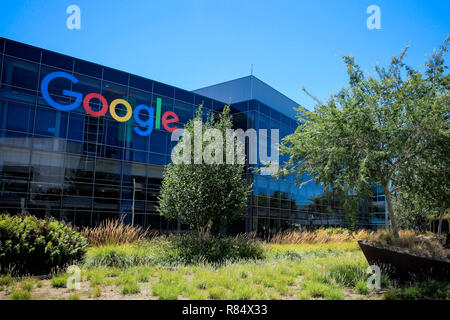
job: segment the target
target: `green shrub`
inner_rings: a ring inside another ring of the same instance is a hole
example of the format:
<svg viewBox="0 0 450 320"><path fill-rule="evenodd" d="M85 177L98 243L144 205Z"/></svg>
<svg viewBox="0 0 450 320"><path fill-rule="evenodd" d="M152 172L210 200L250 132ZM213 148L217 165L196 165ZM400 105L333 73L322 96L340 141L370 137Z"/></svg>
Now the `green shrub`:
<svg viewBox="0 0 450 320"><path fill-rule="evenodd" d="M48 273L53 268L64 265L82 258L85 252L87 241L81 234L75 231L69 226L57 221L53 219L39 219L33 216L11 216L7 214L0 214L0 271L5 271L12 268L15 272L22 273Z"/></svg>
<svg viewBox="0 0 450 320"><path fill-rule="evenodd" d="M166 241L160 241L159 245L163 247L168 262L191 263L205 262L212 263L220 263L226 261L234 261L242 259L264 259L264 249L261 243L244 235L235 237L200 237L191 233L180 235L171 235L167 237Z"/></svg>
<svg viewBox="0 0 450 320"><path fill-rule="evenodd" d="M355 291L356 293L365 295L369 294L370 291L368 287L366 282L364 280L360 280L356 283L355 287Z"/></svg>
<svg viewBox="0 0 450 320"><path fill-rule="evenodd" d="M66 299L71 300L80 300L81 298L79 294L73 294L67 297L69 298Z"/></svg>
<svg viewBox="0 0 450 320"><path fill-rule="evenodd" d="M50 281L51 287L56 288L66 288L67 284L67 279L68 281L69 274L66 273L64 274L57 275L52 277Z"/></svg>
<svg viewBox="0 0 450 320"><path fill-rule="evenodd" d="M31 300L32 296L30 292L26 290L20 289L19 290L15 290L11 293L10 298L13 300Z"/></svg>
<svg viewBox="0 0 450 320"><path fill-rule="evenodd" d="M388 300L414 300L421 299L419 300L428 299L450 299L450 282L440 282L432 280L426 281L413 283L409 286L402 287L398 288L394 288L389 290L384 294L384 298Z"/></svg>
<svg viewBox="0 0 450 320"><path fill-rule="evenodd" d="M333 287L329 285L320 282L314 281L307 281L302 284L302 286L308 296L319 298L323 298L329 300L342 300L345 296L341 289Z"/></svg>
<svg viewBox="0 0 450 320"><path fill-rule="evenodd" d="M152 247L148 244L133 245L131 244L125 244L121 245L108 245L89 248L86 254L85 261L85 266L89 268L94 267L105 267L126 268L138 265L150 265L156 263L155 254Z"/></svg>
<svg viewBox="0 0 450 320"><path fill-rule="evenodd" d="M5 275L1 275L0 278L0 286L4 285L7 286L12 284L13 282L13 277L12 279L11 275L7 274Z"/></svg>
<svg viewBox="0 0 450 320"><path fill-rule="evenodd" d="M168 271L162 271L159 276L158 282L152 286L152 293L157 296L161 300L176 300L181 293L186 289L186 281L181 274Z"/></svg>
<svg viewBox="0 0 450 320"><path fill-rule="evenodd" d="M132 280L128 281L123 285L121 293L125 295L128 294L136 294L140 292L140 288L136 280Z"/></svg>

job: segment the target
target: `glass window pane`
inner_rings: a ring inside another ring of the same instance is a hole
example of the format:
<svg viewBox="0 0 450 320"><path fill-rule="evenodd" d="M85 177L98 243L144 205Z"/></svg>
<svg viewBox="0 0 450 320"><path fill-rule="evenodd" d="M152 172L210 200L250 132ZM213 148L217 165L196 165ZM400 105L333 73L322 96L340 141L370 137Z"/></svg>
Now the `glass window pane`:
<svg viewBox="0 0 450 320"><path fill-rule="evenodd" d="M10 40L6 40L5 54L25 59L30 60L35 62L39 62L40 60L41 49L37 48Z"/></svg>
<svg viewBox="0 0 450 320"><path fill-rule="evenodd" d="M25 132L32 132L32 128L34 121L34 111L35 107L30 105L12 102L6 101L0 101L0 128L18 131Z"/></svg>
<svg viewBox="0 0 450 320"><path fill-rule="evenodd" d="M67 122L68 114L67 112L57 110L38 107L36 113L35 129L35 133L39 134L52 136L59 137L66 137Z"/></svg>
<svg viewBox="0 0 450 320"><path fill-rule="evenodd" d="M5 57L3 69L2 74L2 83L8 85L13 86L17 88L22 88L30 90L37 90L38 86L38 73L39 71L38 64L17 59L9 57Z"/></svg>

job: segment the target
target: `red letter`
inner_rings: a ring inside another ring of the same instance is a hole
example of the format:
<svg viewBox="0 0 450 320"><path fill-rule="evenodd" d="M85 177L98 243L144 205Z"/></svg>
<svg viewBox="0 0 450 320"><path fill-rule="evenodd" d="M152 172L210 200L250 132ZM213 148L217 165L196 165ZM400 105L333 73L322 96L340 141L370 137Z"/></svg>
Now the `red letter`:
<svg viewBox="0 0 450 320"><path fill-rule="evenodd" d="M177 115L173 112L172 111L168 111L164 113L162 117L162 121L163 127L169 132L177 131L178 127L171 127L167 126L167 124L179 121L179 119ZM168 119L166 118L170 116L174 117L170 119Z"/></svg>
<svg viewBox="0 0 450 320"><path fill-rule="evenodd" d="M87 113L95 117L99 117L105 115L108 109L108 104L105 98L101 95L97 93L91 93L87 95L86 95L83 101L83 106ZM89 104L91 99L95 99L94 98L98 99L101 101L102 105L102 109L96 112L92 110Z"/></svg>

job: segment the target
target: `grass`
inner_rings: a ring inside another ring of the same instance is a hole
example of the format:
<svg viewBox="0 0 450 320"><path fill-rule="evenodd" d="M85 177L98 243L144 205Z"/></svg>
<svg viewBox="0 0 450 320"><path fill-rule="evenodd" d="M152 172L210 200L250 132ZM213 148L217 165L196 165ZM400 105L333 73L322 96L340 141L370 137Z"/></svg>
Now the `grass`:
<svg viewBox="0 0 450 320"><path fill-rule="evenodd" d="M185 290L186 286L186 280L180 272L162 271L159 275L158 282L152 286L152 293L157 296L161 300L171 300L178 299L179 295Z"/></svg>
<svg viewBox="0 0 450 320"><path fill-rule="evenodd" d="M65 273L57 275L56 275L52 277L50 281L52 289L53 288L66 288L67 284L67 279L68 281L69 274Z"/></svg>
<svg viewBox="0 0 450 320"><path fill-rule="evenodd" d="M429 236L421 234L413 230L399 230L399 238L394 237L394 234L390 231L383 230L378 232L374 233L367 237L368 241L375 243L381 246L387 246L397 248L404 251L421 256L433 258L450 262L450 257L448 251L446 251L441 242L433 235L429 235Z"/></svg>
<svg viewBox="0 0 450 320"><path fill-rule="evenodd" d="M72 295L68 296L67 300L80 300L81 298L82 297L78 294L74 293L75 294L70 294Z"/></svg>
<svg viewBox="0 0 450 320"><path fill-rule="evenodd" d="M4 275L0 275L0 286L8 286L12 284L14 280L12 276L8 274Z"/></svg>
<svg viewBox="0 0 450 320"><path fill-rule="evenodd" d="M82 229L82 233L88 240L90 244L96 246L108 244L116 244L133 243L142 241L151 235L148 229L144 229L140 226L132 226L128 224L123 224L123 219L115 220L107 219L98 226L93 228L88 228L86 227Z"/></svg>
<svg viewBox="0 0 450 320"><path fill-rule="evenodd" d="M444 299L450 299L450 282L441 282L430 280L421 282L413 283L408 286L401 287L397 288L393 288L389 290L384 294L384 298L388 300L403 300Z"/></svg>
<svg viewBox="0 0 450 320"><path fill-rule="evenodd" d="M20 299L32 299L32 291L40 285L39 298L43 292L49 291L48 296L43 298L69 299L84 298L120 299L120 295L135 295L140 298L175 299L227 299L240 300L293 299L321 299L336 300L352 298L367 299L450 299L449 283L437 282L415 283L400 286L393 284L384 273L381 280L382 292L369 290L366 284L367 277L366 270L368 265L356 242L344 242L316 244L264 244L264 259L233 259L216 263L199 262L195 263L171 263L161 258L163 254L161 247L148 242L139 245L125 244L94 247L89 248L82 270L82 280L85 284L80 291L73 291L69 297L65 288L68 274L62 273L53 276L49 283L30 278L15 279L7 275L1 276L0 283L4 288L0 293L0 297Z"/></svg>
<svg viewBox="0 0 450 320"><path fill-rule="evenodd" d="M303 283L302 288L304 289L304 293L308 296L314 298L323 298L329 300L342 300L345 296L342 289L333 287L322 282L316 281L307 281Z"/></svg>
<svg viewBox="0 0 450 320"><path fill-rule="evenodd" d="M30 292L26 290L22 289L20 289L12 291L10 298L13 300L31 300L32 298L32 296Z"/></svg>

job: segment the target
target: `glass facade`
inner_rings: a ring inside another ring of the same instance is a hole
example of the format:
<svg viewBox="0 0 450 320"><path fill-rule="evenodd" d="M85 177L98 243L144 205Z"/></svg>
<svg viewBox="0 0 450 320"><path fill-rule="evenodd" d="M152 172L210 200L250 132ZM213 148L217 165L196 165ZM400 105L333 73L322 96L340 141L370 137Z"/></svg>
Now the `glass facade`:
<svg viewBox="0 0 450 320"><path fill-rule="evenodd" d="M172 111L178 115L179 123L171 124L180 127L192 117L198 105L203 104L205 111L210 112L222 108L224 104L216 100L155 81L42 49L0 38L0 208L13 214L25 210L40 217L49 216L68 221L80 226L92 226L107 218L116 218L131 211L132 197L132 180L136 181L135 206L135 222L156 229L177 228L177 223L167 221L156 213L157 200L164 165L170 161L170 153L173 146L169 131L154 129L149 136L138 135L133 129L136 125L133 120L126 122L115 121L108 111L103 117L94 117L85 112L82 104L73 111L60 111L50 106L43 97L39 84L45 76L56 71L62 71L73 75L79 80L76 84L64 78L58 78L50 82L48 90L50 96L55 102L68 105L74 102L74 98L61 94L64 89L86 94L94 92L103 95L109 103L115 99L126 99L134 108L142 103L156 108L157 100L161 99L161 112ZM249 213L245 220L235 224L232 229L236 231L247 231L264 228L284 228L308 224L342 224L342 214L322 192L320 186L309 185L301 189L294 186L292 179L276 180L270 177L255 174L249 169L246 174L249 182L254 184L254 194L249 200ZM294 120L254 99L231 106L236 128L280 129L280 138L294 131L297 125ZM89 106L94 110L101 109L100 101L92 98ZM120 116L125 112L118 107L117 112Z"/></svg>

